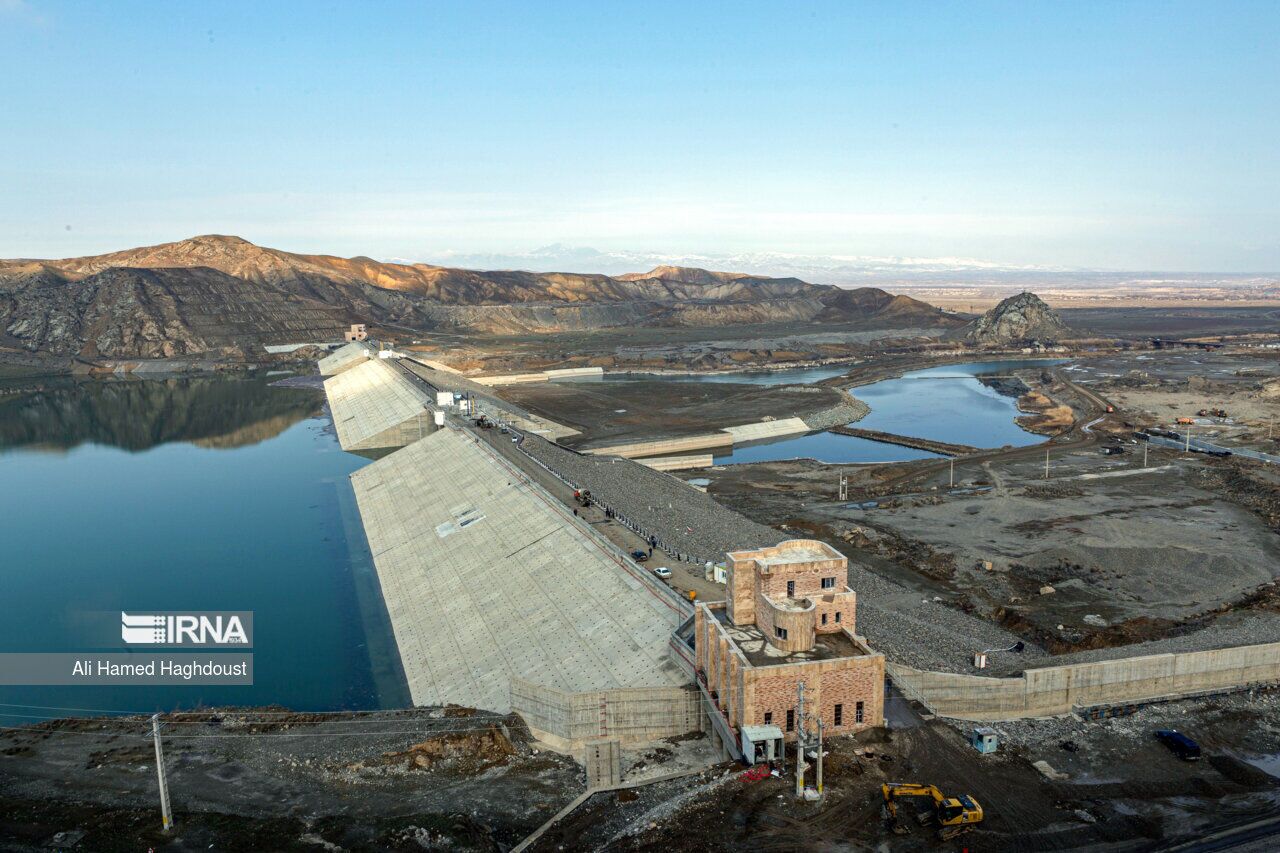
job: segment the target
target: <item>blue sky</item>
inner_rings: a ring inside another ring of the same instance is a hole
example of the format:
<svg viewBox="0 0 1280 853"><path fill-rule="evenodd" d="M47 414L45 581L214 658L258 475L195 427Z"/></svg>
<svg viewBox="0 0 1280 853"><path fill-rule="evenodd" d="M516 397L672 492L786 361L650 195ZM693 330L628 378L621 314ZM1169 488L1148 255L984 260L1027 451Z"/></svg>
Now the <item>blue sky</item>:
<svg viewBox="0 0 1280 853"><path fill-rule="evenodd" d="M1274 3L527 3L107 3L0 0L0 256L68 256L212 233L230 233L283 249L430 260L444 252L522 251L547 243L678 253L772 251L808 254L977 258L1012 264L1202 271L1280 271L1280 4Z"/></svg>

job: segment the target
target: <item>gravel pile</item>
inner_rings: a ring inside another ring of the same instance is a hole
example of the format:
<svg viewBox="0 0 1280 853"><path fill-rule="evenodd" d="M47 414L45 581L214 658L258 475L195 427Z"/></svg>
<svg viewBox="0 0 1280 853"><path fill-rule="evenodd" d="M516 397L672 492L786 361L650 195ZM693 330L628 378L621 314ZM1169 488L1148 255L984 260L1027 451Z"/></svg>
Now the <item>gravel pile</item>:
<svg viewBox="0 0 1280 853"><path fill-rule="evenodd" d="M815 430L824 430L836 426L849 424L862 419L870 412L870 408L864 403L851 396L847 392L841 391L844 398L844 403L825 410L811 414L802 417L806 425Z"/></svg>
<svg viewBox="0 0 1280 853"><path fill-rule="evenodd" d="M965 674L992 674L972 669L972 656L976 652L994 649L1006 649L1021 641L1020 637L989 622L923 596L875 574L850 561L850 585L857 593L857 631L864 635L875 649L884 653L889 660L917 668ZM1023 652L991 656L992 660L1004 658L1016 661L1022 666L1044 665L1049 656L1039 647L1026 641Z"/></svg>

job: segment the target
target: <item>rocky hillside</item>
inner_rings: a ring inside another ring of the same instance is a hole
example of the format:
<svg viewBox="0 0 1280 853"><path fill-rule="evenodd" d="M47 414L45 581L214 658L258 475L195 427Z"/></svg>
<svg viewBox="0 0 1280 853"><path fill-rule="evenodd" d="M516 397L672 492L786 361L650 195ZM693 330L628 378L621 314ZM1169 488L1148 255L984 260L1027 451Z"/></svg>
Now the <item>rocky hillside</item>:
<svg viewBox="0 0 1280 853"><path fill-rule="evenodd" d="M947 328L959 322L924 303L871 288L849 290L812 284L793 278L772 278L670 266L622 276L514 271L481 271L320 255L302 255L257 246L237 237L207 236L97 256L55 260L0 261L0 343L26 351L87 357L148 358L205 354L241 359L261 350L261 344L333 339L345 323L360 321L422 330L448 328L481 333L510 334L636 326L710 326L769 323L841 323L876 329Z"/></svg>
<svg viewBox="0 0 1280 853"><path fill-rule="evenodd" d="M0 341L32 353L89 358L146 359L197 356L242 360L260 359L265 343L333 340L358 315L342 306L292 294L275 287L254 285L213 269L143 269L108 267L80 278L68 278L51 269L0 283Z"/></svg>
<svg viewBox="0 0 1280 853"><path fill-rule="evenodd" d="M1071 331L1052 309L1033 293L1025 292L1004 300L983 315L964 327L955 331L952 336L979 345L1006 345L1055 342L1070 336Z"/></svg>

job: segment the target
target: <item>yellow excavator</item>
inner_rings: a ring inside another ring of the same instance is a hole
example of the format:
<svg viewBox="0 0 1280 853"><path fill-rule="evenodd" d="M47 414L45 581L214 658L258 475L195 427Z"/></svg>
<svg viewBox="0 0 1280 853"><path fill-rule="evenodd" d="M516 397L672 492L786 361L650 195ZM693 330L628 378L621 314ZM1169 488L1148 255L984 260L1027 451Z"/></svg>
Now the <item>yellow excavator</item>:
<svg viewBox="0 0 1280 853"><path fill-rule="evenodd" d="M897 821L897 799L904 797L928 797L932 802L932 812L920 814L922 824L931 820L937 824L939 837L944 841L969 831L982 822L984 814L981 805L970 796L947 797L936 786L913 783L887 783L882 785L885 817L893 822L895 832L900 834L906 831Z"/></svg>

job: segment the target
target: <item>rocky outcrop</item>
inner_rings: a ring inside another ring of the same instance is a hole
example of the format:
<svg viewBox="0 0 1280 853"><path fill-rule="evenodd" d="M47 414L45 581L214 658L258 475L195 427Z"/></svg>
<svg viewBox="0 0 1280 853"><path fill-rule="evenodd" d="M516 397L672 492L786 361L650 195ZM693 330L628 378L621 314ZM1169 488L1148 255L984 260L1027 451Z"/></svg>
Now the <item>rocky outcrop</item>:
<svg viewBox="0 0 1280 853"><path fill-rule="evenodd" d="M1025 292L1008 298L965 327L956 331L952 336L981 346L1005 346L1021 344L1048 344L1070 336L1070 330L1050 307L1033 293Z"/></svg>

